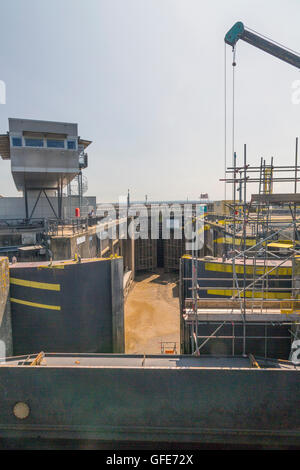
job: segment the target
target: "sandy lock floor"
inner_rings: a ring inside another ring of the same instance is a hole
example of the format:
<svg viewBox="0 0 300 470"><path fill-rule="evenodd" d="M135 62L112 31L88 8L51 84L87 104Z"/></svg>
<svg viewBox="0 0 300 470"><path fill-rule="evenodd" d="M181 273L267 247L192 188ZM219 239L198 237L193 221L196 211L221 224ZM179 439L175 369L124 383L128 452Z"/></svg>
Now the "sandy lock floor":
<svg viewBox="0 0 300 470"><path fill-rule="evenodd" d="M180 325L179 310L178 287L178 274L174 273L164 273L163 269L155 272L136 276L134 285L128 296L125 306L125 351L129 354L161 354L161 341L166 342L176 342L178 354L180 351Z"/></svg>

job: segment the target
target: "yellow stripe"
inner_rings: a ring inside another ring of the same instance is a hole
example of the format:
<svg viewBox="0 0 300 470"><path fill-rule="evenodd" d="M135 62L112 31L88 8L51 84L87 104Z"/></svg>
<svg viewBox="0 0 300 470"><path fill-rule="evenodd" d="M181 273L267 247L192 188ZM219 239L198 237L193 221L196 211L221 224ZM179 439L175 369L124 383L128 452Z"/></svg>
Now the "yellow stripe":
<svg viewBox="0 0 300 470"><path fill-rule="evenodd" d="M293 247L293 243L286 242L288 243L282 242L272 242L267 244L268 247L283 248L291 248Z"/></svg>
<svg viewBox="0 0 300 470"><path fill-rule="evenodd" d="M234 241L233 237L228 236L226 237L220 237L215 239L214 242L218 244L228 244L233 245L233 241ZM256 239L246 238L246 246L254 246L256 243ZM236 237L234 245L240 246L238 245L244 244L244 242L243 238L240 238ZM289 240L279 240L276 242L281 243L285 243L292 242ZM264 242L260 244L263 246L271 246L267 243L269 242ZM299 245L299 241L295 241L295 244Z"/></svg>
<svg viewBox="0 0 300 470"><path fill-rule="evenodd" d="M37 267L39 268L38 269L44 268L45 270L45 268L52 269L64 269L64 265L41 265Z"/></svg>
<svg viewBox="0 0 300 470"><path fill-rule="evenodd" d="M60 291L60 284L45 283L33 281L31 281L15 278L10 278L10 283L13 284L28 287L42 289L58 291Z"/></svg>
<svg viewBox="0 0 300 470"><path fill-rule="evenodd" d="M207 294L214 295L227 296L232 297L232 295L236 295L239 293L235 290L234 289L234 294L232 289L221 290L209 290L211 289L207 290ZM283 299L290 298L291 294L287 292L277 293L272 293L268 292L270 293L264 293L263 298L266 299ZM246 297L249 298L262 298L262 296L260 292L254 292L254 296L252 291L246 291ZM243 298L243 293L241 292L239 296Z"/></svg>
<svg viewBox="0 0 300 470"><path fill-rule="evenodd" d="M233 238L231 237L221 237L214 240L214 242L218 244L233 244ZM257 242L253 239L246 238L246 246L254 246L256 243ZM236 238L235 241L234 245L239 245L244 244L244 240L240 238Z"/></svg>
<svg viewBox="0 0 300 470"><path fill-rule="evenodd" d="M44 309L57 310L61 310L61 308L60 306L41 304L32 302L18 299L12 298L10 298L10 301L16 303L33 307Z"/></svg>
<svg viewBox="0 0 300 470"><path fill-rule="evenodd" d="M263 267L256 267L255 274L262 275L266 273L271 276L277 275L278 276L287 276L292 275L292 268L279 267L275 269L270 266L270 268L265 270ZM212 263L205 263L205 270L208 271L232 273L233 269L232 265L228 264L216 263L210 262ZM236 273L240 274L244 274L244 266L236 265L235 267ZM253 266L246 266L246 274L253 274ZM274 270L270 272L271 268Z"/></svg>

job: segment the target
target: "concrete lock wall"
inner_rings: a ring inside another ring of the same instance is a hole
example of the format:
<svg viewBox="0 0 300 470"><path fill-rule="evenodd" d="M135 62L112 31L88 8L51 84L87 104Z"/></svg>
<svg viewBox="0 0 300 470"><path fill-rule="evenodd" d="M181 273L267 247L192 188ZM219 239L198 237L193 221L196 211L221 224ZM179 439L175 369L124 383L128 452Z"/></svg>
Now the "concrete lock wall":
<svg viewBox="0 0 300 470"><path fill-rule="evenodd" d="M12 345L11 315L9 296L9 269L8 258L4 257L0 257L0 358L7 356L11 356L13 352Z"/></svg>
<svg viewBox="0 0 300 470"><path fill-rule="evenodd" d="M90 258L95 257L98 255L100 248L100 242L97 233L90 233L86 231L86 232L72 236L58 237L51 237L51 243L50 248L53 256L53 260L59 260L74 259L76 253L82 258Z"/></svg>
<svg viewBox="0 0 300 470"><path fill-rule="evenodd" d="M285 444L300 445L299 371L291 370L182 368L136 368L60 367L50 367L46 366L35 367L22 366L10 367L0 367L0 381L4 386L0 387L0 431L2 437L41 438L59 438L165 442L216 442L237 444L276 445ZM16 402L26 403L30 413L26 419L18 420L12 412Z"/></svg>
<svg viewBox="0 0 300 470"><path fill-rule="evenodd" d="M286 323L282 325L280 321L267 323L262 321L255 322L245 321L245 350L246 354L252 354L258 357L265 357L276 358L285 360L289 359L291 350L292 336L290 332L293 324L292 322ZM227 355L238 356L243 354L243 331L244 326L241 321L232 320L224 324L224 321L204 321L198 320L198 333L201 338L198 344L204 344L201 348L201 354L206 355ZM183 344L182 351L186 354L192 354L193 329L191 322L183 320L182 327ZM209 338L210 334L214 336L205 343L205 339Z"/></svg>
<svg viewBox="0 0 300 470"><path fill-rule="evenodd" d="M198 292L198 297L209 298L229 298L232 296L233 282L233 269L231 259L224 262L218 259L202 259L197 260L197 265L198 277L201 278L201 288ZM292 279L292 270L291 266L278 266L269 276L269 287L273 288L272 294L268 293L270 300L271 299L289 298ZM183 281L183 292L184 298L191 298L192 276L192 258L185 256L181 260L182 277L190 279ZM244 275L244 268L246 270L246 274L253 277L253 271L255 269L256 277L261 276L266 269L261 265L254 266L250 259L246 267L236 264L236 274L241 286ZM274 260L269 260L267 265L270 269L275 266ZM282 280L278 289L278 284L274 278L278 278ZM252 298L252 291L248 291L247 298ZM265 298L268 294L264 293ZM207 287L207 290L201 289Z"/></svg>
<svg viewBox="0 0 300 470"><path fill-rule="evenodd" d="M71 261L49 265L49 263L20 263L12 267L10 271L10 285L13 339L15 355L35 353L42 351L49 352L124 352L124 322L123 299L123 258L114 258L112 259L100 259L84 260L80 263L75 263Z"/></svg>

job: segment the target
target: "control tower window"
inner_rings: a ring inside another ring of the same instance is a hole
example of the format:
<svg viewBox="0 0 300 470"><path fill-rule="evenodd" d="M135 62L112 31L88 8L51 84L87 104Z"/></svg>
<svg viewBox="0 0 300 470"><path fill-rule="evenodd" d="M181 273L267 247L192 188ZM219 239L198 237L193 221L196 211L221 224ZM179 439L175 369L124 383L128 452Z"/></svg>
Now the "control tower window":
<svg viewBox="0 0 300 470"><path fill-rule="evenodd" d="M22 138L20 137L13 137L12 140L12 145L15 147L21 147L22 145Z"/></svg>
<svg viewBox="0 0 300 470"><path fill-rule="evenodd" d="M67 148L70 150L75 150L76 148L76 141L74 140L68 140L67 143Z"/></svg>
<svg viewBox="0 0 300 470"><path fill-rule="evenodd" d="M25 145L31 147L42 147L44 146L44 142L43 139L31 138L25 138Z"/></svg>
<svg viewBox="0 0 300 470"><path fill-rule="evenodd" d="M47 139L47 147L50 148L64 148L64 140L52 139Z"/></svg>

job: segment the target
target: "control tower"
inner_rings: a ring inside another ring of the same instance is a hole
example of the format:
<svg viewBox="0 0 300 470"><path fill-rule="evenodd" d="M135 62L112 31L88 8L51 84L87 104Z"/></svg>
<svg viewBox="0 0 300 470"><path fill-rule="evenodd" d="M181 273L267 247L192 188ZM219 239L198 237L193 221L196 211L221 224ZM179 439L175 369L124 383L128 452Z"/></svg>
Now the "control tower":
<svg viewBox="0 0 300 470"><path fill-rule="evenodd" d="M3 160L10 159L13 178L18 191L22 191L25 203L26 220L30 220L33 216L37 204L42 194L46 197L56 218L62 219L62 201L63 187L72 181L74 177L81 174L81 170L87 167L87 155L85 151L91 141L81 139L78 135L78 124L59 122L9 118L9 131L5 135L0 135L0 154ZM49 196L57 196L57 210L50 201ZM29 198L35 202L29 212Z"/></svg>

